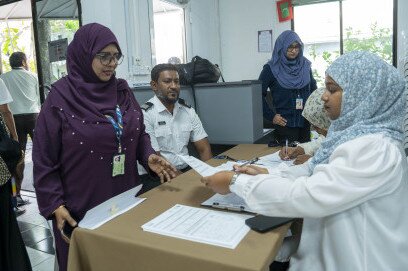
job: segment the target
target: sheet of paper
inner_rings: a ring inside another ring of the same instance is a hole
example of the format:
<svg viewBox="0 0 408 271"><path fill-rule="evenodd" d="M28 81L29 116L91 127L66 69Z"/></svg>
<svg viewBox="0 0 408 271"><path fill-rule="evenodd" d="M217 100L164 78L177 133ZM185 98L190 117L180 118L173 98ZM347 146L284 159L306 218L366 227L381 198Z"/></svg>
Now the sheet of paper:
<svg viewBox="0 0 408 271"><path fill-rule="evenodd" d="M234 249L244 237L250 229L245 224L245 219L252 217L252 215L248 215L204 209L177 204L157 217L143 225L142 229L146 231L168 236L227 248Z"/></svg>
<svg viewBox="0 0 408 271"><path fill-rule="evenodd" d="M142 185L139 186L124 192L100 204L89 210L84 217L79 223L78 226L82 228L90 229L94 229L100 226L118 216L124 213L145 200L145 198L138 198L134 196L141 190Z"/></svg>
<svg viewBox="0 0 408 271"><path fill-rule="evenodd" d="M260 157L256 164L273 167L273 166L277 166L282 163L284 163L288 165L289 166L293 165L293 160L288 160L288 161L280 159L278 152L275 152L275 153L268 155Z"/></svg>
<svg viewBox="0 0 408 271"><path fill-rule="evenodd" d="M212 206L210 207L225 209L235 211L243 211L255 213L255 212L250 209L243 199L234 193L230 193L225 195L217 194L214 195L202 203L201 205L206 206Z"/></svg>
<svg viewBox="0 0 408 271"><path fill-rule="evenodd" d="M214 174L223 170L225 169L219 169L215 168L200 160L192 156L188 156L178 155L182 160L186 162L189 166L202 176L205 177L210 176Z"/></svg>

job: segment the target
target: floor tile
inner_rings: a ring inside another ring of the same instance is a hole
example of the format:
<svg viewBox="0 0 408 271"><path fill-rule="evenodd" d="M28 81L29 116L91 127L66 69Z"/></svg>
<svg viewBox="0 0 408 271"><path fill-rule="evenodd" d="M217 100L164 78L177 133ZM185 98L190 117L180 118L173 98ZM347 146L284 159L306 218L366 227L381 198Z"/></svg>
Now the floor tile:
<svg viewBox="0 0 408 271"><path fill-rule="evenodd" d="M26 247L30 260L31 264L33 268L43 262L49 259L54 258L54 256L37 250L33 249L29 247Z"/></svg>
<svg viewBox="0 0 408 271"><path fill-rule="evenodd" d="M49 237L51 237L51 233L49 229L46 229L40 226L36 226L36 227L30 229L24 232L22 232L22 236L25 244L27 246L32 247L37 243Z"/></svg>
<svg viewBox="0 0 408 271"><path fill-rule="evenodd" d="M36 225L29 223L21 221L18 221L19 228L21 233L22 233L37 226L38 225Z"/></svg>
<svg viewBox="0 0 408 271"><path fill-rule="evenodd" d="M54 265L55 257L52 257L42 262L34 267L33 266L33 271L54 271Z"/></svg>
<svg viewBox="0 0 408 271"><path fill-rule="evenodd" d="M53 240L52 236L51 236L47 238L34 244L35 245L29 246L32 248L46 253L54 255L55 253L54 247Z"/></svg>

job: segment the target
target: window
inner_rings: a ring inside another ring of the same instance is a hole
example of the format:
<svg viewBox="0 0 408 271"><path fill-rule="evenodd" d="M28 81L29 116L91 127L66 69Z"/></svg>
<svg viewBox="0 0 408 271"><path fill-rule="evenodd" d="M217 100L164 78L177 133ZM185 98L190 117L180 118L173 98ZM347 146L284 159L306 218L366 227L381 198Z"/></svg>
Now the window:
<svg viewBox="0 0 408 271"><path fill-rule="evenodd" d="M153 0L154 22L154 39L156 62L157 64L169 62L175 64L185 62L185 38L184 15L184 9L176 5L158 0Z"/></svg>
<svg viewBox="0 0 408 271"><path fill-rule="evenodd" d="M340 54L351 51L358 50L364 50L374 52L389 63L393 64L393 10L394 0L344 0L342 1L333 1L326 3L296 6L294 12L295 16L294 23L294 29L298 34L305 44L305 50L304 55L312 61L312 67L314 75L319 85L323 86L324 80L324 73L326 69Z"/></svg>

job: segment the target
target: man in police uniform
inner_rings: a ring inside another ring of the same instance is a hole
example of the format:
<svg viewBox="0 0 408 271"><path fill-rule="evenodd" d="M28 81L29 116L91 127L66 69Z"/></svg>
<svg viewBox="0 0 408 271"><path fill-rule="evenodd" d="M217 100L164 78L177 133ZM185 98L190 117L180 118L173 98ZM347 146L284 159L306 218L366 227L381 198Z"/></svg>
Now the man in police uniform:
<svg viewBox="0 0 408 271"><path fill-rule="evenodd" d="M188 155L187 144L192 141L198 153L201 160L206 161L212 157L211 148L206 133L198 116L193 108L185 103L183 99L179 98L180 89L179 78L177 67L171 64L159 64L154 67L151 72L151 80L150 84L156 95L141 106L144 114L144 123L146 127L146 131L150 136L152 146L158 154L163 156L181 172L188 168L187 164L177 156L177 154Z"/></svg>

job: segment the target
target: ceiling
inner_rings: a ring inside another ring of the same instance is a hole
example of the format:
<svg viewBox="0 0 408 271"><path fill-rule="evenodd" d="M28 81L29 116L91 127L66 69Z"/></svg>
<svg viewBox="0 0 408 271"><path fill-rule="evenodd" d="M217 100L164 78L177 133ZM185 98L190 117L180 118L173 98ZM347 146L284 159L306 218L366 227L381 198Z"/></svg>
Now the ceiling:
<svg viewBox="0 0 408 271"><path fill-rule="evenodd" d="M78 11L77 4L76 0L37 0L37 9L38 19L44 18L55 19L70 19L78 17ZM31 4L31 0L22 0L20 1L15 1L9 4L4 5L0 6L0 21L1 20L25 19L32 18ZM0 0L0 5L3 3Z"/></svg>

